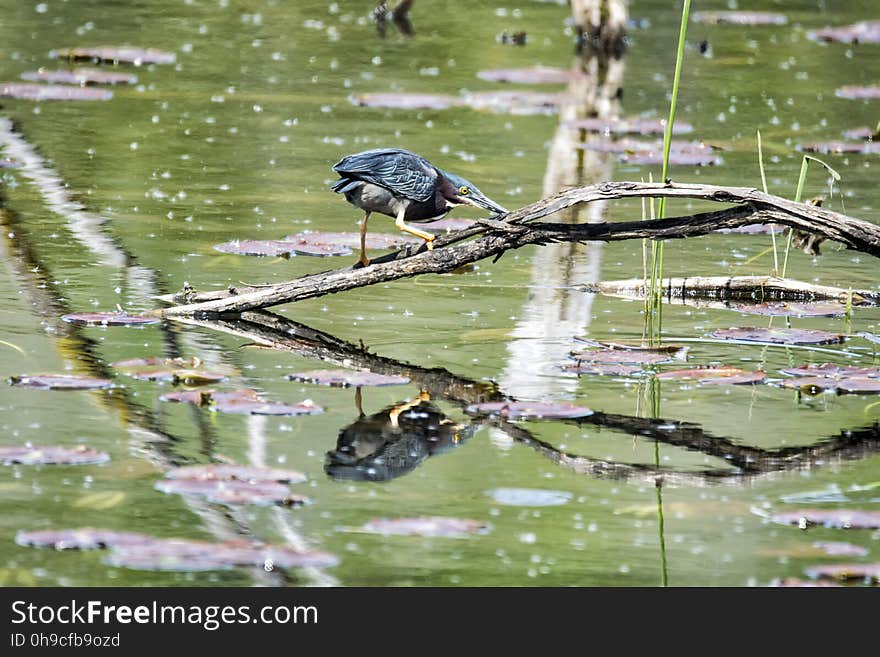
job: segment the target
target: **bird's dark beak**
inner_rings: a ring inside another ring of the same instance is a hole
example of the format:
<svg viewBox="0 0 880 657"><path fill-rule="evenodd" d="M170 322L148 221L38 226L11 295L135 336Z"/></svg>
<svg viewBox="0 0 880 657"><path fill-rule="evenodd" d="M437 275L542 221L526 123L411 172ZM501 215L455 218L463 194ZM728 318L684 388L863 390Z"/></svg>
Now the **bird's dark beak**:
<svg viewBox="0 0 880 657"><path fill-rule="evenodd" d="M472 192L471 195L461 198L464 202L479 208L484 209L497 214L505 214L509 212L507 209L480 193Z"/></svg>

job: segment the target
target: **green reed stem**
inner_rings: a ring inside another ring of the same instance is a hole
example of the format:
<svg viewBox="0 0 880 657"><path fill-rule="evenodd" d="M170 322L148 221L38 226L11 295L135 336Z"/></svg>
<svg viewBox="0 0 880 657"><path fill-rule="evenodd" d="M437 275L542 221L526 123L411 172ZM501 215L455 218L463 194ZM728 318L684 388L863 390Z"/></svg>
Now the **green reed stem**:
<svg viewBox="0 0 880 657"><path fill-rule="evenodd" d="M758 161L763 190L765 194L769 193L766 179L762 149L762 140L760 130L757 130L757 141ZM773 257L774 266L773 267L773 275L777 276L779 272L778 252L775 231L771 230L771 237Z"/></svg>

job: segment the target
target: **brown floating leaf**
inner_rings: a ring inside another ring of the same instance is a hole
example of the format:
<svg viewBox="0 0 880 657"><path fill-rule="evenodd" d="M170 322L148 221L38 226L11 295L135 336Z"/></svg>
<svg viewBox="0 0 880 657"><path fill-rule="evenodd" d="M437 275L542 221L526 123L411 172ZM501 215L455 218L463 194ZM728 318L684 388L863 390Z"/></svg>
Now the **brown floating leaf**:
<svg viewBox="0 0 880 657"><path fill-rule="evenodd" d="M598 347L615 350L642 351L670 355L685 351L689 348L685 345L679 344L646 345L640 341L604 341L591 338L574 336L574 340L585 343L592 347Z"/></svg>
<svg viewBox="0 0 880 657"><path fill-rule="evenodd" d="M880 563L868 563L864 564L840 564L816 566L807 569L806 572L808 576L818 579L843 580L861 580L867 582L880 582Z"/></svg>
<svg viewBox="0 0 880 657"><path fill-rule="evenodd" d="M609 135L636 134L643 135L664 134L667 121L663 119L648 119L633 117L631 118L609 119L592 118L578 119L562 122L565 127L581 129L586 131ZM693 132L693 125L680 121L676 121L673 128L673 134L678 135Z"/></svg>
<svg viewBox="0 0 880 657"><path fill-rule="evenodd" d="M39 374L35 375L28 375L12 376L9 380L11 385L20 387L59 390L86 390L110 388L114 387L113 382L107 379L93 378L72 374L68 375L62 374Z"/></svg>
<svg viewBox="0 0 880 657"><path fill-rule="evenodd" d="M592 364L599 363L612 364L639 364L644 365L670 362L672 360L667 353L659 353L648 350L600 349L571 352L570 357L576 360Z"/></svg>
<svg viewBox="0 0 880 657"><path fill-rule="evenodd" d="M316 370L310 371L293 373L286 375L286 379L339 387L384 386L405 384L410 382L409 378L401 376L379 374L366 371L336 370Z"/></svg>
<svg viewBox="0 0 880 657"><path fill-rule="evenodd" d="M800 376L793 378L785 379L780 382L781 387L801 390L807 394L815 395L825 390L836 390L838 386L839 380L833 377L817 376Z"/></svg>
<svg viewBox="0 0 880 657"><path fill-rule="evenodd" d="M441 95L405 93L374 93L350 96L350 100L356 105L374 108L402 109L409 110L424 109L441 110L465 105L465 100L461 97Z"/></svg>
<svg viewBox="0 0 880 657"><path fill-rule="evenodd" d="M237 240L221 244L214 245L214 249L221 252L239 255L279 257L288 257L297 255L322 256L333 256L350 255L353 251L347 247L328 244L314 244L302 241L280 240Z"/></svg>
<svg viewBox="0 0 880 657"><path fill-rule="evenodd" d="M129 63L139 66L149 64L173 64L176 60L176 54L155 49L145 49L127 46L118 47L110 46L102 47L66 48L52 50L49 54L50 58L81 60L90 60L112 62Z"/></svg>
<svg viewBox="0 0 880 657"><path fill-rule="evenodd" d="M446 218L435 221L419 224L419 228L427 231L436 233L451 232L472 227L476 222L473 220L457 218Z"/></svg>
<svg viewBox="0 0 880 657"><path fill-rule="evenodd" d="M489 402L470 405L466 408L465 412L472 415L499 415L510 420L533 419L564 419L584 417L594 414L591 409L566 403L542 402L514 402Z"/></svg>
<svg viewBox="0 0 880 657"><path fill-rule="evenodd" d="M838 302L829 301L825 302L796 303L784 302L768 302L757 304L732 305L733 309L741 312L769 316L791 316L796 317L819 316L826 317L841 316L846 314L847 308L845 304Z"/></svg>
<svg viewBox="0 0 880 657"><path fill-rule="evenodd" d="M323 408L309 401L293 405L277 402L236 398L225 400L221 400L214 395L212 407L218 411L234 414L257 415L287 416L308 415L319 414L323 412Z"/></svg>
<svg viewBox="0 0 880 657"><path fill-rule="evenodd" d="M817 548L823 551L828 555L833 556L866 556L870 551L863 547L844 542L823 541L813 542L813 547Z"/></svg>
<svg viewBox="0 0 880 657"><path fill-rule="evenodd" d="M671 165L684 166L700 166L721 165L724 160L710 151L701 153L691 152L683 152L671 151L667 162ZM653 151L645 152L624 153L620 155L620 161L626 163L636 165L651 165L662 164L663 160L663 156L662 152Z"/></svg>
<svg viewBox="0 0 880 657"><path fill-rule="evenodd" d="M81 445L72 448L60 446L39 446L27 445L20 447L0 447L0 463L7 465L15 464L34 465L54 464L59 465L75 465L98 464L110 461L110 455Z"/></svg>
<svg viewBox="0 0 880 657"><path fill-rule="evenodd" d="M837 140L823 142L813 142L798 145L798 149L805 152L827 153L850 153L873 154L880 153L880 142L868 141L855 141L849 142Z"/></svg>
<svg viewBox="0 0 880 657"><path fill-rule="evenodd" d="M788 20L786 15L779 13L755 11L704 11L691 14L691 19L696 23L719 24L728 24L746 26L774 25L779 26L786 25Z"/></svg>
<svg viewBox="0 0 880 657"><path fill-rule="evenodd" d="M709 334L710 337L728 340L737 340L753 342L761 342L777 344L828 344L844 342L846 335L834 333L813 329L762 328L758 327L743 327L741 328L719 329Z"/></svg>
<svg viewBox="0 0 880 657"><path fill-rule="evenodd" d="M226 380L227 376L223 373L198 370L149 370L132 372L131 375L134 379L153 381L168 381L172 382L176 385L181 384L190 386L203 385L220 382Z"/></svg>
<svg viewBox="0 0 880 657"><path fill-rule="evenodd" d="M155 540L146 546L121 547L113 550L104 560L110 565L142 570L184 571L188 572L225 569L250 566L265 568L331 567L338 564L338 558L331 554L315 551L299 551L289 547L242 541L229 541L216 543L178 539Z"/></svg>
<svg viewBox="0 0 880 657"><path fill-rule="evenodd" d="M64 321L72 324L86 326L132 326L159 323L160 319L156 317L141 315L129 315L125 313L113 312L98 312L90 313L79 313L65 314L60 318Z"/></svg>
<svg viewBox="0 0 880 657"><path fill-rule="evenodd" d="M784 374L795 376L814 377L816 376L837 378L844 377L863 377L880 378L880 369L876 368L867 368L833 364L834 363L824 363L819 365L811 364L799 367L787 368L779 370Z"/></svg>
<svg viewBox="0 0 880 657"><path fill-rule="evenodd" d="M82 529L60 530L22 531L16 533L15 541L18 545L30 547L47 547L59 550L72 549L102 549L106 548L142 545L147 545L158 539L143 534L91 528L80 528Z"/></svg>
<svg viewBox="0 0 880 657"><path fill-rule="evenodd" d="M714 233L725 234L759 234L780 233L786 230L786 227L778 224L752 224L750 225L733 228L718 229L713 231Z"/></svg>
<svg viewBox="0 0 880 657"><path fill-rule="evenodd" d="M480 70L476 76L483 80L495 82L506 82L518 84L564 84L576 80L589 80L591 76L578 70L538 66L525 68Z"/></svg>
<svg viewBox="0 0 880 657"><path fill-rule="evenodd" d="M823 41L834 41L846 43L880 43L880 21L864 21L841 27L830 27L814 31L807 32L808 39Z"/></svg>
<svg viewBox="0 0 880 657"><path fill-rule="evenodd" d="M876 129L865 126L845 130L843 134L847 139L868 140L872 140L878 137Z"/></svg>
<svg viewBox="0 0 880 657"><path fill-rule="evenodd" d="M360 248L360 234L356 232L303 232L285 237L284 241L291 241L299 245L313 245L337 247ZM388 234L367 232L365 243L367 249L385 249L396 248L410 244L422 244L423 240L402 234Z"/></svg>
<svg viewBox="0 0 880 657"><path fill-rule="evenodd" d="M211 502L232 505L244 504L293 506L308 503L308 497L291 493L286 485L272 481L254 481L231 479L186 479L174 478L159 481L153 486L156 490L166 493L203 496Z"/></svg>
<svg viewBox="0 0 880 657"><path fill-rule="evenodd" d="M835 91L835 95L841 98L850 99L875 99L880 98L880 86L843 86Z"/></svg>
<svg viewBox="0 0 880 657"><path fill-rule="evenodd" d="M771 520L775 523L796 525L802 528L817 525L821 525L828 528L849 529L880 529L880 511L849 510L843 509L811 509L777 513L771 516Z"/></svg>
<svg viewBox="0 0 880 657"><path fill-rule="evenodd" d="M307 479L303 473L297 471L254 466L226 464L210 464L208 465L194 465L175 468L165 473L166 479L185 479L205 481L221 481L236 480L248 482L262 482L301 483Z"/></svg>
<svg viewBox="0 0 880 657"><path fill-rule="evenodd" d="M249 389L243 389L225 392L220 392L209 389L210 390L190 391L179 391L166 393L160 396L160 401L192 403L200 405L206 405L216 401L222 403L238 401L248 401L259 402L259 396L256 390Z"/></svg>
<svg viewBox="0 0 880 657"><path fill-rule="evenodd" d="M608 363L581 362L571 365L562 365L564 371L580 375L619 376L635 376L644 372L639 366L622 364Z"/></svg>
<svg viewBox="0 0 880 657"><path fill-rule="evenodd" d="M36 71L22 73L20 77L25 80L30 81L81 85L96 84L133 84L137 82L137 76L130 73L82 68L70 70L47 70L42 68Z"/></svg>
<svg viewBox="0 0 880 657"><path fill-rule="evenodd" d="M570 101L570 97L565 94L554 94L529 91L489 91L485 92L474 92L466 96L466 104L474 109L521 115L548 114L556 113L560 104Z"/></svg>
<svg viewBox="0 0 880 657"><path fill-rule="evenodd" d="M621 162L636 164L654 164L663 161L663 143L659 141L651 141L635 140L630 138L616 139L593 138L576 146L582 149L601 152L619 153ZM700 142L691 142L672 140L669 163L691 166L722 164L722 159L715 154L713 147Z"/></svg>
<svg viewBox="0 0 880 657"><path fill-rule="evenodd" d="M80 86L46 85L30 83L2 82L0 86L0 97L7 97L19 99L39 101L54 100L84 100L91 101L112 99L113 91L96 88L89 88Z"/></svg>
<svg viewBox="0 0 880 657"><path fill-rule="evenodd" d="M362 531L379 534L384 536L401 535L416 535L424 537L461 537L471 534L479 534L486 533L489 528L487 524L475 520L444 517L420 517L416 518L398 518L394 519L380 518L375 518L363 525Z"/></svg>
<svg viewBox="0 0 880 657"><path fill-rule="evenodd" d="M848 377L841 380L838 384L837 388L838 392L857 394L880 393L880 379L863 377Z"/></svg>
<svg viewBox="0 0 880 657"><path fill-rule="evenodd" d="M765 381L766 375L764 371L747 371L739 368L726 366L719 366L715 367L709 367L675 370L671 370L656 374L656 378L660 380L696 380L703 384L726 384L735 385L759 383Z"/></svg>

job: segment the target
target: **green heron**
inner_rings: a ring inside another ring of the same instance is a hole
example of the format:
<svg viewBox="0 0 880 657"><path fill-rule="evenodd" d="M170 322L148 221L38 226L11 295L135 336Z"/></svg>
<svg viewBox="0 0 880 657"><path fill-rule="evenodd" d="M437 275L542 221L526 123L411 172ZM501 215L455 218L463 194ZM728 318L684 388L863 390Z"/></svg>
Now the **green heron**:
<svg viewBox="0 0 880 657"><path fill-rule="evenodd" d="M365 239L368 219L373 211L396 218L396 228L424 239L430 251L435 235L409 226L406 222L428 222L442 217L457 205L469 204L499 214L507 213L506 209L485 196L475 185L457 175L441 170L419 155L402 149L375 149L347 156L331 168L342 177L332 185L333 191L344 194L348 202L365 211L365 216L360 229L361 245L360 262L365 266L370 263L365 254Z"/></svg>

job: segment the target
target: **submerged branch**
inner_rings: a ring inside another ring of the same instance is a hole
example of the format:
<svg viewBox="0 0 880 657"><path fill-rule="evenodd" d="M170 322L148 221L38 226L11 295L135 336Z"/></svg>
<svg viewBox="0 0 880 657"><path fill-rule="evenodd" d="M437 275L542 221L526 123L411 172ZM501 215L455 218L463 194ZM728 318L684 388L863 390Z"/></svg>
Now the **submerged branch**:
<svg viewBox="0 0 880 657"><path fill-rule="evenodd" d="M411 247L375 260L369 267L350 267L316 274L274 285L241 288L209 293L196 293L190 290L178 295L160 297L164 302L179 304L155 313L164 317L207 316L238 313L303 300L365 286L428 273L447 273L487 257L498 257L506 251L529 245L559 242L608 241L636 239L677 239L705 235L715 230L757 224L774 223L817 234L873 256L880 257L880 226L808 204L797 203L752 189L675 183L607 182L568 190L506 214L502 220L482 219L474 227L435 239L432 252ZM574 225L532 222L578 204L631 197L691 198L739 205L724 210L658 220ZM483 236L464 244L452 244L479 234Z"/></svg>

